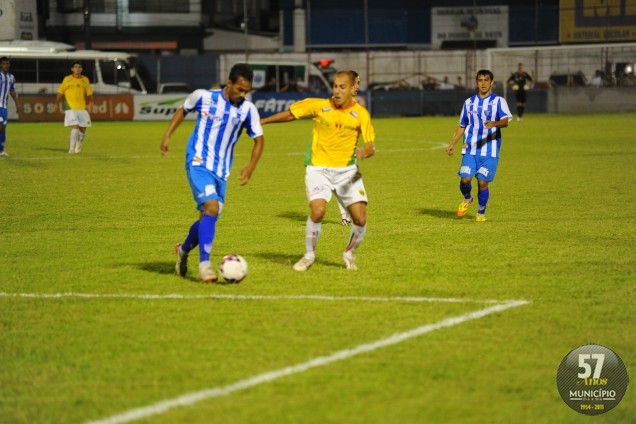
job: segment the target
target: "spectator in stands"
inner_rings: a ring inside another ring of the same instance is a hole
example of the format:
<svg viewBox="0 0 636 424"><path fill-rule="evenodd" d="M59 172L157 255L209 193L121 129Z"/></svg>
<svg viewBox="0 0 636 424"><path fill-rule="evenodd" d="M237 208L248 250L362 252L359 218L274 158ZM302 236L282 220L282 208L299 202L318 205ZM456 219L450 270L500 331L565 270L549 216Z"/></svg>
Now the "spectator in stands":
<svg viewBox="0 0 636 424"><path fill-rule="evenodd" d="M277 90L277 82L276 77L271 77L267 84L258 89L259 92L276 92Z"/></svg>
<svg viewBox="0 0 636 424"><path fill-rule="evenodd" d="M458 76L457 79L457 83L455 87L457 89L465 89L465 87L462 81L462 77L460 76Z"/></svg>
<svg viewBox="0 0 636 424"><path fill-rule="evenodd" d="M445 76L442 82L437 85L437 88L440 90L451 90L455 88L453 84L449 83L449 79L448 76Z"/></svg>
<svg viewBox="0 0 636 424"><path fill-rule="evenodd" d="M594 77L590 80L589 86L597 88L601 88L603 85L603 75L602 71L598 70L597 70Z"/></svg>

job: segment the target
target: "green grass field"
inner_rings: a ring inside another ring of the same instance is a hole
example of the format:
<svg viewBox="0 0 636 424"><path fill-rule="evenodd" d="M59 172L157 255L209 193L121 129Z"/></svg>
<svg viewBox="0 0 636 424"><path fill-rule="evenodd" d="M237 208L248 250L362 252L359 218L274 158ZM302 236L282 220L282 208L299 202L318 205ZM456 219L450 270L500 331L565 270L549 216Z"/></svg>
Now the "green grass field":
<svg viewBox="0 0 636 424"><path fill-rule="evenodd" d="M358 252L359 272L346 271L340 257L349 236L332 201L318 245L318 261L307 273L295 273L290 266L303 254L306 208L303 155L311 130L310 121L266 126L266 150L250 184L238 185L238 170L247 163L252 142L245 137L240 141L213 252L213 263L229 252L244 255L251 270L240 285L203 285L196 282L197 255L192 254L189 278L174 277L173 244L182 241L196 214L184 173L183 154L193 123L184 123L173 137L171 158L159 155L159 143L168 123L94 123L80 155L68 155L68 132L61 123L9 124L6 150L11 156L0 161L0 423L76 423L103 419L210 389L205 399L140 417L142 422L175 423L577 423L590 419L567 408L556 389L556 371L563 357L580 345L597 342L614 350L636 377L636 345L634 317L636 177L633 115L531 116L505 129L501 163L491 193L486 223L474 223L475 205L461 221L454 216L460 197L456 173L461 156L447 157L443 150L457 124L457 117L376 119L377 155L360 164L369 196L367 235ZM355 355L348 350L510 301L525 300L529 303L458 323ZM593 419L599 422L626 423L636 418L636 399L632 386L616 409ZM290 368L338 352L348 352L343 358L305 369ZM290 373L254 382L251 378L289 369ZM429 301L406 301L404 297L433 298ZM97 296L47 296L73 293ZM252 380L243 388L231 385Z"/></svg>

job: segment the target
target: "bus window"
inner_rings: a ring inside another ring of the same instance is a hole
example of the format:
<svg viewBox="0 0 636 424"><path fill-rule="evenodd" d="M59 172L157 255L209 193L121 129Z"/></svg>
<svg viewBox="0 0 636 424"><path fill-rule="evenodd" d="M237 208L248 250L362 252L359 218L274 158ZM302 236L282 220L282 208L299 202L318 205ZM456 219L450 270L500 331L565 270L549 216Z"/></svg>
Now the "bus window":
<svg viewBox="0 0 636 424"><path fill-rule="evenodd" d="M38 83L37 74L37 66L36 59L17 59L10 59L11 67L10 72L16 77L16 82L21 83Z"/></svg>
<svg viewBox="0 0 636 424"><path fill-rule="evenodd" d="M157 86L149 71L143 63L136 57L130 57L129 62L131 70L131 88L145 94L155 93L157 89Z"/></svg>
<svg viewBox="0 0 636 424"><path fill-rule="evenodd" d="M99 60L103 84L114 85L119 87L130 88L130 77L129 70L125 62L117 60Z"/></svg>

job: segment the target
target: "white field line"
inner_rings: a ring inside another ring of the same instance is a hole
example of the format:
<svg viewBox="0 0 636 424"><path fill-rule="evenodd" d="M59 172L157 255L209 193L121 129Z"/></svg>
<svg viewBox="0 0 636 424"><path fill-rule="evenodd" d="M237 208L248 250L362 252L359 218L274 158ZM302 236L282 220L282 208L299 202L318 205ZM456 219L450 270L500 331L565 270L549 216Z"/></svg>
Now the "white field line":
<svg viewBox="0 0 636 424"><path fill-rule="evenodd" d="M435 323L421 326L405 332L394 334L386 338L372 342L359 345L350 349L341 350L326 356L317 357L308 361L287 367L259 374L226 386L217 387L189 393L172 399L167 399L151 405L134 409L96 421L92 421L88 424L115 424L124 423L153 416L164 413L173 408L188 406L201 401L231 394L231 393L276 380L280 378L300 373L382 348L397 344L412 338L437 330L454 326L473 320L479 319L491 314L504 311L508 309L524 305L530 302L519 300L496 305L454 317L444 319Z"/></svg>
<svg viewBox="0 0 636 424"><path fill-rule="evenodd" d="M473 299L461 298L410 297L402 297L342 296L312 295L246 295L224 294L191 295L175 294L112 294L78 293L69 292L65 293L14 293L0 292L0 298L4 297L25 298L50 299L68 298L105 299L173 299L188 300L208 299L231 300L308 300L331 301L360 301L393 302L464 303L474 303L497 304L515 302L516 300Z"/></svg>

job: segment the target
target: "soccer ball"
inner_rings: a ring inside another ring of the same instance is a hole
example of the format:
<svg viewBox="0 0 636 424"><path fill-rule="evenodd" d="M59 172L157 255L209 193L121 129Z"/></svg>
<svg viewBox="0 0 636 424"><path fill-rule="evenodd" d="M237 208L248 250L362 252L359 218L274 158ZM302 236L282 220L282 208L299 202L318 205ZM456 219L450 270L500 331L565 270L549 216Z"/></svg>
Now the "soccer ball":
<svg viewBox="0 0 636 424"><path fill-rule="evenodd" d="M248 269L248 265L246 261L241 255L229 254L222 258L219 268L222 278L228 283L240 283L247 275Z"/></svg>

